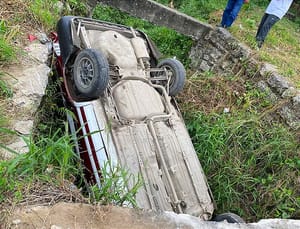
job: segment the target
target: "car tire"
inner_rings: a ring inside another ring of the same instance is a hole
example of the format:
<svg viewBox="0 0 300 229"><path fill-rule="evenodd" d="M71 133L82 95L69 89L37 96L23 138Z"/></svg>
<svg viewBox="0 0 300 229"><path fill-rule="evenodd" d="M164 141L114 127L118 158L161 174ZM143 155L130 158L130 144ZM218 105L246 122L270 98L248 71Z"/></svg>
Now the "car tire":
<svg viewBox="0 0 300 229"><path fill-rule="evenodd" d="M73 18L75 17L71 16L64 16L58 21L57 26L57 33L59 38L59 42L62 60L64 65L68 62L69 59L72 55L74 53L79 49L73 45L72 38L71 26Z"/></svg>
<svg viewBox="0 0 300 229"><path fill-rule="evenodd" d="M169 90L169 94L170 96L174 96L176 95L183 89L186 77L186 72L184 67L182 63L179 61L175 59L165 59L160 62L159 62L157 67L160 68L165 68L168 74L171 78L170 81Z"/></svg>
<svg viewBox="0 0 300 229"><path fill-rule="evenodd" d="M97 50L91 49L84 49L79 52L75 59L73 70L74 77L74 81L76 92L81 98L88 99L95 99L99 97L103 93L106 88L108 84L109 78L109 67L108 62L106 58L102 53Z"/></svg>
<svg viewBox="0 0 300 229"><path fill-rule="evenodd" d="M230 213L225 213L217 215L211 220L217 222L222 222L224 221L230 223L245 223L245 221L239 216L233 213L232 213L228 212Z"/></svg>

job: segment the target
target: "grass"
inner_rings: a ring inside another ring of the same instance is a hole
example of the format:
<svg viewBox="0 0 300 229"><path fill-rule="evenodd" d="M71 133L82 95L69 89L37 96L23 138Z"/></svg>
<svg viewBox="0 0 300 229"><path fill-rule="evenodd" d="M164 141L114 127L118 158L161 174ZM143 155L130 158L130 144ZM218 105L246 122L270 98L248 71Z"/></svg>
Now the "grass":
<svg viewBox="0 0 300 229"><path fill-rule="evenodd" d="M24 138L28 147L28 153L24 154L20 154L11 150L16 155L13 159L6 161L1 161L0 166L0 201L2 202L8 198L11 200L21 198L22 194L23 193L17 190L23 190L34 181L42 181L56 184L63 183L64 180L70 179L76 177L80 171L74 162L76 160L76 156L73 151L73 147L70 136L66 134L61 134L59 129L47 138L41 136L35 143L32 138L28 139Z"/></svg>
<svg viewBox="0 0 300 229"><path fill-rule="evenodd" d="M300 162L298 144L293 134L286 129L283 125L276 123L269 123L262 119L257 115L251 115L235 113L230 115L226 114L218 114L214 113L207 115L200 112L196 112L186 115L187 125L200 160L203 166L216 201L219 213L230 211L235 212L248 221L256 221L263 218L271 218L275 217L284 218L299 218L300 201L299 196L300 195L295 178L299 176Z"/></svg>
<svg viewBox="0 0 300 229"><path fill-rule="evenodd" d="M12 90L7 83L3 78L3 73L0 72L0 128L5 127L3 126L8 126L9 122L5 109L7 106L7 104L5 102L6 99L11 98L13 94ZM0 143L5 141L6 139L7 141L7 134L0 131Z"/></svg>
<svg viewBox="0 0 300 229"><path fill-rule="evenodd" d="M69 188L75 181L79 188L86 189L87 184L83 179L83 167L79 157L75 153L72 137L68 134L67 125L64 133L60 128L53 133L49 133L46 137L42 135L34 138L24 138L27 144L28 152L24 154L20 154L0 144L0 147L5 148L15 155L12 159L5 161L0 161L0 201L1 205L24 202L33 191L37 193L36 198L42 199L44 189L41 188L41 194L37 190L30 190L34 187L37 188L36 184L47 184L47 186L56 189L62 187ZM86 197L85 202L94 202L95 200L103 204L110 204L135 206L135 196L142 183L140 176L136 181L135 177L119 166L116 166L113 171L109 171L106 167L102 170L102 185L100 190L96 185L88 188L90 195ZM8 132L11 134L17 134L13 132L2 128L0 132ZM56 199L55 194L50 194L50 198ZM127 188L129 183L132 184L132 188L128 190Z"/></svg>
<svg viewBox="0 0 300 229"><path fill-rule="evenodd" d="M278 67L279 72L285 76L299 88L300 86L300 67L299 63L300 63L299 55L300 51L299 24L288 20L287 18L284 18L276 23L270 31L265 41L263 48L256 52L257 59L261 61L270 63ZM253 48L255 47L255 36L257 28L264 11L260 8L254 5L241 11L240 15L234 25L230 30L234 36L238 38L242 42Z"/></svg>
<svg viewBox="0 0 300 229"><path fill-rule="evenodd" d="M7 100L13 96L13 92L10 86L7 82L4 77L4 73L0 72L0 128L6 127L9 125L10 121L8 117L9 117L7 113L7 107L6 100ZM0 143L7 141L9 137L6 133L0 131Z"/></svg>
<svg viewBox="0 0 300 229"><path fill-rule="evenodd" d="M33 0L29 5L29 11L31 12L31 16L34 20L36 22L34 23L42 26L44 31L50 28L54 28L58 19L59 19L58 14L58 10L55 6L55 3L56 5L58 1L52 0Z"/></svg>
<svg viewBox="0 0 300 229"><path fill-rule="evenodd" d="M9 27L6 22L1 20L0 23L0 65L4 63L12 61L16 56L15 50L12 45L12 41L15 36L17 32L13 27Z"/></svg>
<svg viewBox="0 0 300 229"><path fill-rule="evenodd" d="M249 222L257 221L263 218L299 218L300 196L298 185L295 181L300 174L300 156L299 140L296 134L283 125L276 117L276 106L269 101L267 95L257 90L254 83L248 82L239 77L232 76L222 77L212 74L201 74L189 77L183 93L179 95L178 100L200 161L203 166L218 207L218 213L231 211L237 213ZM223 111L228 108L227 112Z"/></svg>
<svg viewBox="0 0 300 229"><path fill-rule="evenodd" d="M50 78L46 93L36 119L36 127L33 134L30 138L24 138L27 144L28 150L27 154L20 154L8 148L1 142L0 147L4 148L16 156L11 159L6 161L0 161L0 201L2 206L6 203L18 203L24 201L31 192L33 188L39 188L37 184L46 185L57 188L62 187L67 183L76 181L81 188L84 182L78 181L78 177L82 177L82 170L80 160L74 153L74 148L72 140L66 129L64 132L64 118L67 110L57 104L61 98L57 92L58 84L61 83ZM9 65L16 57L16 51L13 47L14 40L18 38L20 31L10 24L20 24L26 14L25 28L31 27L40 27L45 31L53 30L60 16L56 5L58 1L49 0L45 1L36 0L30 1L20 1L15 4L22 7L13 16L9 15L10 20L0 20L0 65ZM119 204L128 203L135 206L134 196L141 183L140 178L135 185L134 178L119 166L112 174L103 174L103 189L99 190L93 187L93 197L104 203L112 203ZM5 128L8 122L4 115L5 104L5 100L12 96L12 92L1 72L0 77L0 98L1 102L0 111L0 140L4 140L9 136L13 137L17 134ZM86 7L82 2L71 0L65 2L70 8L66 14L73 14L71 12L86 13ZM129 180L133 183L133 188L127 191L123 188L128 184ZM107 194L107 187L111 192ZM109 185L114 184L114 188Z"/></svg>
<svg viewBox="0 0 300 229"><path fill-rule="evenodd" d="M143 184L141 176L135 177L126 170L119 165L113 167L110 162L106 162L103 167L101 175L102 179L101 188L99 189L97 185L92 186L92 191L93 197L98 203L106 205L112 203L116 205L122 206L133 207L137 207L135 197L139 189ZM129 190L128 187L132 187ZM113 168L114 169L108 169Z"/></svg>
<svg viewBox="0 0 300 229"><path fill-rule="evenodd" d="M5 112L2 107L4 106L0 103L0 129L4 128L3 127L8 125L9 121L5 114ZM2 131L2 133L0 130L0 144L4 142L6 139L7 141L7 135L8 137L7 133L6 133ZM0 155L0 159L1 161L1 157Z"/></svg>
<svg viewBox="0 0 300 229"><path fill-rule="evenodd" d="M4 78L4 73L0 72L0 98L11 98L13 96L13 92L11 88L8 84Z"/></svg>

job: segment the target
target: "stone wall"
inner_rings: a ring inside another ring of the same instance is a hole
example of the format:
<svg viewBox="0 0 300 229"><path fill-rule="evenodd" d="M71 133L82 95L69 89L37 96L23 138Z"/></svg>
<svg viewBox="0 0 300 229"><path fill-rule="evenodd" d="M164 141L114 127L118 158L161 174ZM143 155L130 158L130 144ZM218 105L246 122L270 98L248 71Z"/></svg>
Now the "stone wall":
<svg viewBox="0 0 300 229"><path fill-rule="evenodd" d="M24 51L25 55L19 58L17 63L2 69L5 75L7 82L13 89L13 97L7 100L9 109L6 111L12 119L8 128L16 132L18 134L13 136L5 142L6 147L16 152L21 153L29 152L25 139L30 136L34 126L35 118L37 112L43 96L44 96L46 87L48 83L48 75L51 70L47 63L48 59L49 51L46 44L42 44L39 40L36 40L24 47ZM0 158L9 158L14 156L11 152L0 147ZM39 33L37 36L41 36Z"/></svg>
<svg viewBox="0 0 300 229"><path fill-rule="evenodd" d="M157 25L172 28L178 32L190 37L196 42L190 53L191 63L191 69L202 72L211 71L221 75L230 74L238 74L242 77L247 77L251 79L255 78L258 88L268 93L276 106L276 113L280 115L283 120L291 127L296 130L300 130L300 92L283 76L278 73L275 66L271 66L267 64L258 63L252 56L251 50L243 45L229 33L226 29L220 28L216 28L172 9L150 0L116 0L112 1L108 0L88 0L92 8L98 3L105 4L119 9L132 15L149 21Z"/></svg>
<svg viewBox="0 0 300 229"><path fill-rule="evenodd" d="M200 38L190 52L191 66L193 69L201 72L210 71L214 72L220 75L238 75L255 82L258 88L262 91L266 92L274 105L273 115L275 113L280 116L285 123L294 130L300 130L300 91L284 76L279 74L275 66L273 66L267 63L260 63L253 57L250 49L240 43L224 28L217 28L212 30L204 37Z"/></svg>

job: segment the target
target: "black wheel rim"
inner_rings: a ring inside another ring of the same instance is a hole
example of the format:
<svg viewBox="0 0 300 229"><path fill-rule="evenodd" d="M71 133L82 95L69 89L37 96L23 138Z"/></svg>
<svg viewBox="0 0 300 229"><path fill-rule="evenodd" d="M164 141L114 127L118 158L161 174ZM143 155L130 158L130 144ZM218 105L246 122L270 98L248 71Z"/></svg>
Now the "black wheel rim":
<svg viewBox="0 0 300 229"><path fill-rule="evenodd" d="M82 88L87 88L91 85L93 80L94 80L95 76L94 66L92 62L89 58L82 58L80 61L79 66L77 70L78 80L78 82Z"/></svg>

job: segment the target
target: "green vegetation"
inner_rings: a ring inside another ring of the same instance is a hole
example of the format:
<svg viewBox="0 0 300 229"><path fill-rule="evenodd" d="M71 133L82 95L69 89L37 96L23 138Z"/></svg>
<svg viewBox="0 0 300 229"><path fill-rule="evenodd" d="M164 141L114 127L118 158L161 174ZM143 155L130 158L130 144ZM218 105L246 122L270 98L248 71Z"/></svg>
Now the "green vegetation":
<svg viewBox="0 0 300 229"><path fill-rule="evenodd" d="M3 131L1 131L2 127L7 125L8 121L7 117L6 117L4 112L1 108L0 111L0 145L2 141L3 142L6 137L6 133ZM2 107L1 103L0 106ZM1 161L1 156L0 159Z"/></svg>
<svg viewBox="0 0 300 229"><path fill-rule="evenodd" d="M299 136L282 124L275 117L277 107L271 103L266 95L256 89L253 83L239 77L231 76L221 78L213 74L193 75L188 80L184 91L178 98L188 129L211 188L217 204L219 213L230 211L237 213L248 221L256 221L262 218L278 217L283 218L299 218L300 197L297 180L300 174Z"/></svg>
<svg viewBox="0 0 300 229"><path fill-rule="evenodd" d="M300 201L299 192L295 178L299 176L300 162L300 158L294 153L298 150L296 138L284 126L277 123L268 123L259 116L235 113L230 115L226 114L218 114L214 113L209 115L198 112L193 113L189 113L187 119L188 127L201 162L202 163L220 212L225 212L229 210L237 213L247 220L256 221L262 218L268 218L277 217L282 218L299 217Z"/></svg>
<svg viewBox="0 0 300 229"><path fill-rule="evenodd" d="M15 36L17 31L14 27L10 27L6 21L2 20L0 20L0 67L12 61L13 61L16 56L16 51L13 47L12 44L12 40ZM0 127L5 126L7 126L9 121L6 114L5 109L6 105L5 100L12 97L13 93L12 90L8 84L4 77L5 75L0 69ZM6 139L6 134L0 132L0 143Z"/></svg>
<svg viewBox="0 0 300 229"><path fill-rule="evenodd" d="M279 72L287 77L299 87L300 87L300 79L299 75L300 71L300 59L299 54L300 50L299 35L299 23L291 21L286 18L284 18L277 23L276 23L269 33L262 49L257 52L257 59L266 62L273 64L278 67ZM234 26L229 30L232 34L244 43L253 48L255 47L255 36L258 25L265 10L255 5L251 5L243 9Z"/></svg>
<svg viewBox="0 0 300 229"><path fill-rule="evenodd" d="M119 165L113 166L111 162L105 162L102 172L102 177L103 181L100 190L97 185L92 186L91 191L95 200L101 204L107 205L113 203L120 206L130 206L137 207L135 197L140 187L143 185L142 179L139 175L137 178L124 169ZM133 186L129 191L128 188L131 183Z"/></svg>
<svg viewBox="0 0 300 229"><path fill-rule="evenodd" d="M55 28L56 22L58 21L59 17L59 13L57 5L58 1L59 0L35 0L30 2L29 6L29 10L31 18L34 20L35 24L39 25L45 30L51 29Z"/></svg>
<svg viewBox="0 0 300 229"><path fill-rule="evenodd" d="M0 201L9 200L20 200L25 191L31 186L33 182L46 182L50 184L54 184L57 186L64 183L65 180L75 177L80 173L80 171L74 162L77 160L73 151L73 147L70 136L67 134L62 134L60 130L58 130L47 138L41 137L34 142L32 138L23 140L25 140L29 149L28 153L22 155L21 153L10 151L16 155L13 159L6 161L2 161L0 164Z"/></svg>
<svg viewBox="0 0 300 229"><path fill-rule="evenodd" d="M15 58L15 51L12 46L12 40L14 37L16 33L16 29L15 31L14 29L9 27L5 21L0 20L0 65L3 63L11 61Z"/></svg>
<svg viewBox="0 0 300 229"><path fill-rule="evenodd" d="M32 199L32 192L36 198L40 200L39 205L48 198L44 199L45 185L53 191L54 196L56 192L59 196L64 196L64 192L68 193L72 188L74 182L80 189L88 191L83 193L77 198L85 202L92 202L96 201L105 204L125 205L136 206L135 197L138 189L142 184L141 177L135 177L127 171L118 165L114 167L110 170L107 162L102 172L101 181L102 185L100 190L97 185L91 186L86 183L83 173L84 169L78 156L74 151L74 142L70 134L65 120L66 114L73 116L75 115L61 105L61 97L58 91L58 87L61 82L50 77L42 105L36 119L37 124L33 134L28 138L20 136L25 141L28 148L28 153L21 154L8 148L0 142L0 147L7 150L12 154L16 156L11 159L0 161L0 205L6 206L9 203L17 204ZM7 121L0 115L0 141L2 135L14 137L18 134L8 129L2 127ZM134 186L129 190L127 188L129 183ZM52 197L55 199L59 197Z"/></svg>
<svg viewBox="0 0 300 229"><path fill-rule="evenodd" d="M4 74L0 72L0 99L1 97L8 98L12 97L13 93L12 90L7 83L6 80L3 79L3 76Z"/></svg>
<svg viewBox="0 0 300 229"><path fill-rule="evenodd" d="M184 91L178 98L188 129L211 188L217 204L219 213L230 211L237 213L248 221L256 221L262 218L278 217L283 218L299 218L300 197L297 180L300 174L299 140L296 134L281 123L274 117L277 107L271 103L266 95L256 89L254 83L235 76L222 77L211 74L193 75L188 80Z"/></svg>
<svg viewBox="0 0 300 229"><path fill-rule="evenodd" d="M80 188L86 189L86 184L83 178L83 169L81 165L80 160L74 151L74 147L72 139L68 132L66 124L65 132L59 129L53 133L50 133L45 137L41 135L35 138L23 138L29 149L27 153L21 154L10 149L1 144L0 147L5 148L16 156L12 159L5 161L0 161L0 203L3 204L24 202L29 197L32 192L31 188L36 187L36 184L40 185L45 184L52 189L62 190L69 190L75 181L79 189ZM103 170L101 179L102 185L100 190L96 185L89 188L89 200L87 196L84 202L89 202L98 201L102 204L106 204L113 203L117 205L126 205L135 206L135 196L139 187L143 184L139 176L137 181L133 176L119 166L114 167L113 171L110 171L107 163ZM40 196L41 201L46 201L42 198L44 189L39 190L34 190L36 198ZM17 134L1 127L0 133ZM127 190L129 182L134 185L132 189Z"/></svg>

